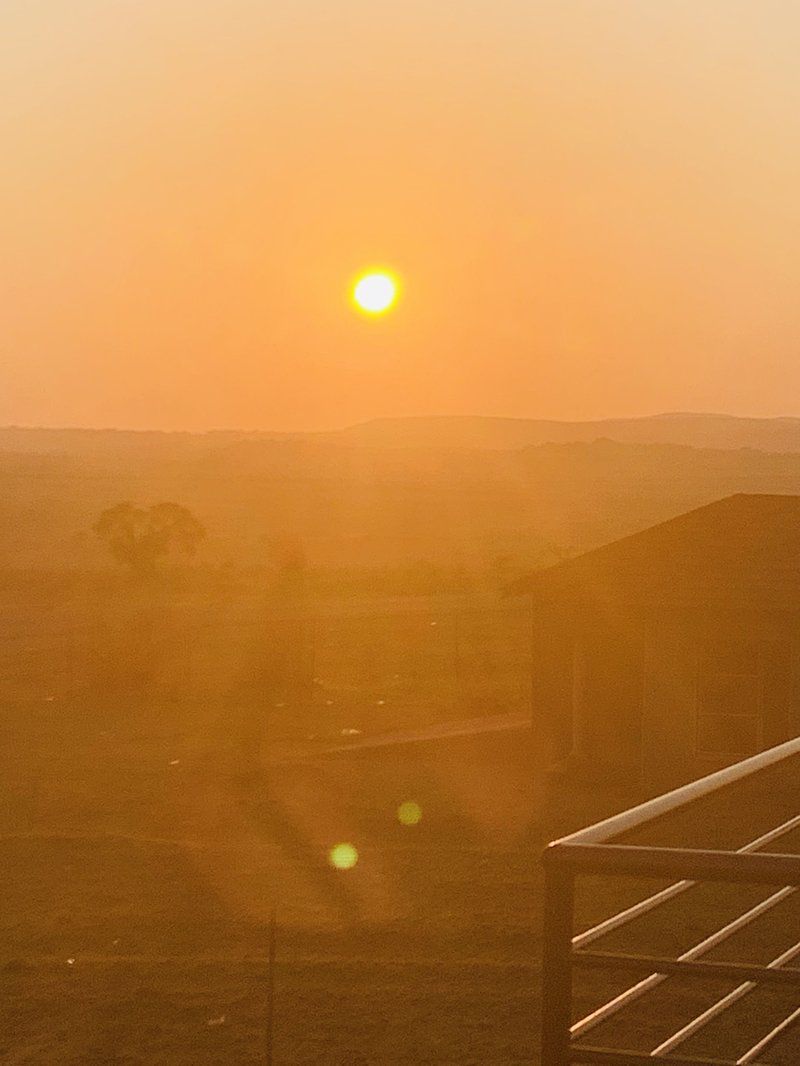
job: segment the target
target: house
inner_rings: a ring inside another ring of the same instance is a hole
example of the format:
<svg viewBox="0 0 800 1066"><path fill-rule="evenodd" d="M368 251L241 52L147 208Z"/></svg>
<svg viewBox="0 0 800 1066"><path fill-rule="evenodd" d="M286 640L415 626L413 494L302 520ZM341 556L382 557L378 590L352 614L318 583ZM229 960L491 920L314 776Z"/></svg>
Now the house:
<svg viewBox="0 0 800 1066"><path fill-rule="evenodd" d="M800 496L739 494L725 498L537 573L517 583L513 591L529 594L533 611L534 725L550 761L562 761L567 770L596 780L644 786L649 791L661 791L800 733Z"/></svg>

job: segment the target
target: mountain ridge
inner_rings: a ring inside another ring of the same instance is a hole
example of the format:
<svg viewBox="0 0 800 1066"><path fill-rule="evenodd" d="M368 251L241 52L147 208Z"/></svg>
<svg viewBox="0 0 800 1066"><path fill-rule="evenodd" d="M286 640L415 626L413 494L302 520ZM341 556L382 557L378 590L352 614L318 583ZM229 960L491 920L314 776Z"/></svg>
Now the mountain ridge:
<svg viewBox="0 0 800 1066"><path fill-rule="evenodd" d="M767 452L800 452L800 417L782 416L769 418L693 412L665 412L647 416L576 421L473 415L410 416L377 418L332 430L303 431L229 430L186 431L0 426L0 451L70 452L75 454L124 453L154 450L172 454L203 452L242 441L336 443L383 448L429 447L511 451L546 443L578 443L606 439L624 443L653 444L676 444L705 449L750 448Z"/></svg>

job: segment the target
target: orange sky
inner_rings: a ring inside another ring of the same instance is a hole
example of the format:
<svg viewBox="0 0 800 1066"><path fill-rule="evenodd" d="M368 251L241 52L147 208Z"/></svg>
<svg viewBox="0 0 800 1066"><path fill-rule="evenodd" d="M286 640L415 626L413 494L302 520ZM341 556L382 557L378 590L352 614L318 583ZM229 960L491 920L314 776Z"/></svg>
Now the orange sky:
<svg viewBox="0 0 800 1066"><path fill-rule="evenodd" d="M800 8L793 0L391 0L4 0L0 8L0 240L0 423L185 428L327 428L382 415L448 413L585 418L685 409L761 414L800 413L800 75L796 57ZM353 272L376 261L396 267L406 281L403 300L393 315L374 322L352 312L346 294Z"/></svg>

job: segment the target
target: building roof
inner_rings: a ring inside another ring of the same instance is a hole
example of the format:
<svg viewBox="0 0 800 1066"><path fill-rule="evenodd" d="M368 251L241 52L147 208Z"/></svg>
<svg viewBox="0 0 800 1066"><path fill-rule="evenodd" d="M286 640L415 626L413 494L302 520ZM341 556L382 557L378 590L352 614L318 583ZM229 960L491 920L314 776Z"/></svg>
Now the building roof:
<svg viewBox="0 0 800 1066"><path fill-rule="evenodd" d="M574 604L614 601L638 604L687 603L759 607L800 610L800 495L737 494L719 500L526 577L515 584L512 592L529 594L541 601Z"/></svg>

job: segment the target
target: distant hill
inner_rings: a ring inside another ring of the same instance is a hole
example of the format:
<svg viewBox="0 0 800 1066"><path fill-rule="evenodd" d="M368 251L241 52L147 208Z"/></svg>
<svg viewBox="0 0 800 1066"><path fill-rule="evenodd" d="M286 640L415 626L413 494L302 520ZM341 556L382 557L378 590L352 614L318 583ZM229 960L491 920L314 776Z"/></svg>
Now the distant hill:
<svg viewBox="0 0 800 1066"><path fill-rule="evenodd" d="M578 422L466 416L420 417L377 419L351 427L334 435L349 442L379 446L474 448L513 450L536 444L586 442L604 439L628 443L680 444L698 448L730 449L749 448L771 452L800 452L800 418L748 418L711 414L674 413L637 418Z"/></svg>
<svg viewBox="0 0 800 1066"><path fill-rule="evenodd" d="M0 451L71 454L85 458L142 458L177 459L216 453L219 449L242 442L284 442L376 448L470 449L513 451L540 444L592 442L605 439L622 443L683 445L696 448L729 450L747 448L768 452L800 452L800 418L747 418L714 414L675 413L636 418L573 422L549 420L464 416L382 418L328 432L211 431L204 433L147 431L0 427Z"/></svg>

